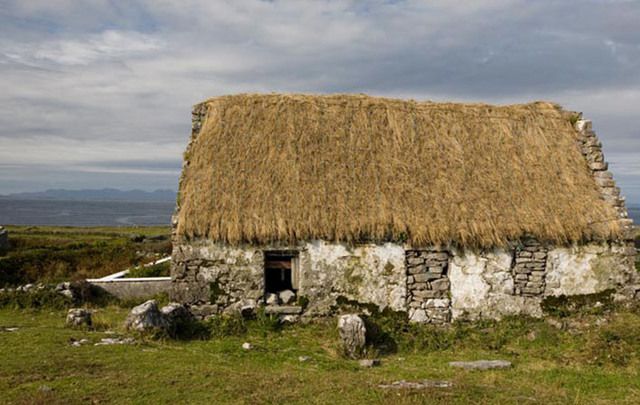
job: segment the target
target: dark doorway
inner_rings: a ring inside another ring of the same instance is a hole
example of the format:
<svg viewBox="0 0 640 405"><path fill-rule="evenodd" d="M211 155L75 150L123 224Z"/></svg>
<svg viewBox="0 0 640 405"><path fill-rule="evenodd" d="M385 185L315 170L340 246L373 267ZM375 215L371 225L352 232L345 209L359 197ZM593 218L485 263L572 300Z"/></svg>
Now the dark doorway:
<svg viewBox="0 0 640 405"><path fill-rule="evenodd" d="M278 293L285 290L291 290L295 292L293 277L293 263L297 258L297 252L293 251L267 251L265 254L265 293Z"/></svg>

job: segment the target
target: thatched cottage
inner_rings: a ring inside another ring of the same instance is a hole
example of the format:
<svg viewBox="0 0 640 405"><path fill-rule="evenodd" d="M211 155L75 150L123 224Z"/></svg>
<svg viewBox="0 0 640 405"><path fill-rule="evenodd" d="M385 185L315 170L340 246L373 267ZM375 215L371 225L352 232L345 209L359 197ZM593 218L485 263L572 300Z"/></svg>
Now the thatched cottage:
<svg viewBox="0 0 640 405"><path fill-rule="evenodd" d="M340 298L405 312L413 321L438 323L461 317L498 317L508 314L540 315L544 296L587 294L614 288L627 297L636 294L635 250L629 240L630 220L589 121L548 102L506 106L405 101L355 95L238 95L213 98L193 107L192 138L185 153L174 224L172 277L175 298L211 313L256 302L274 313L327 314Z"/></svg>

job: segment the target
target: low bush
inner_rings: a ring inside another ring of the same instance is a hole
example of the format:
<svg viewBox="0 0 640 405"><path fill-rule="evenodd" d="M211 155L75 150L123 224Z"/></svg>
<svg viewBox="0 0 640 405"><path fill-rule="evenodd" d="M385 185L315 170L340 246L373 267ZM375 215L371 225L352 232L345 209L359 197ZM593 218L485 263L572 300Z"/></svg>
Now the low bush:
<svg viewBox="0 0 640 405"><path fill-rule="evenodd" d="M40 309L44 308L55 309L64 309L72 306L75 303L69 298L49 288L43 289L34 289L27 291L5 291L0 294L0 308L25 309Z"/></svg>

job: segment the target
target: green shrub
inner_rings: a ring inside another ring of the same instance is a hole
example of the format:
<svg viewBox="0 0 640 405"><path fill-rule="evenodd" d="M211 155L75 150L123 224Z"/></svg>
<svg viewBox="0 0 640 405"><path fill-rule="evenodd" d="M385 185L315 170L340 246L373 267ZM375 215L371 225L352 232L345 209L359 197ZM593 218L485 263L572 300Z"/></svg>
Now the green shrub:
<svg viewBox="0 0 640 405"><path fill-rule="evenodd" d="M39 309L43 308L58 309L66 309L74 304L72 300L51 289L33 289L28 291L13 291L0 293L0 308L4 307L16 309Z"/></svg>

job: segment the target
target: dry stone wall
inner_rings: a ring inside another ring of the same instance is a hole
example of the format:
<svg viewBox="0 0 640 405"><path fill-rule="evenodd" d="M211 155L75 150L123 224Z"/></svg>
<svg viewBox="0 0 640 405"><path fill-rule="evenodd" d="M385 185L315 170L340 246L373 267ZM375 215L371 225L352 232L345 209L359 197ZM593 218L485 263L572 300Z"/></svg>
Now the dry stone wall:
<svg viewBox="0 0 640 405"><path fill-rule="evenodd" d="M451 317L449 292L450 284L447 272L448 268L449 255L447 251L436 249L429 249L425 250L406 250L407 283L407 298L409 318L412 322L429 323L442 323L449 322Z"/></svg>
<svg viewBox="0 0 640 405"><path fill-rule="evenodd" d="M633 225L633 220L629 218L625 203L625 198L621 196L621 191L616 185L611 172L608 171L608 164L605 160L602 150L602 145L592 128L592 121L580 119L576 122L575 127L578 134L578 140L581 151L587 162L593 177L600 190L603 199L612 205L616 210L621 227L627 231L629 239L632 239L631 233Z"/></svg>
<svg viewBox="0 0 640 405"><path fill-rule="evenodd" d="M513 269L515 285L514 295L533 296L541 295L545 289L545 281L547 254L549 250L536 240L531 238L523 241L522 245L516 247L514 255Z"/></svg>

